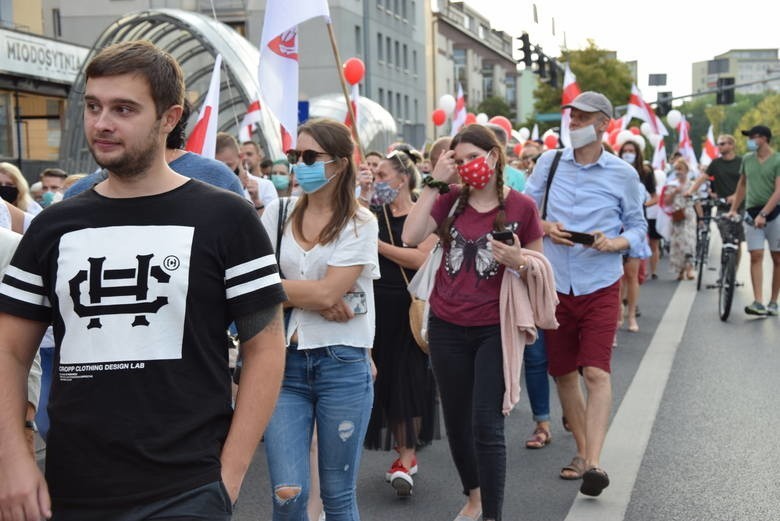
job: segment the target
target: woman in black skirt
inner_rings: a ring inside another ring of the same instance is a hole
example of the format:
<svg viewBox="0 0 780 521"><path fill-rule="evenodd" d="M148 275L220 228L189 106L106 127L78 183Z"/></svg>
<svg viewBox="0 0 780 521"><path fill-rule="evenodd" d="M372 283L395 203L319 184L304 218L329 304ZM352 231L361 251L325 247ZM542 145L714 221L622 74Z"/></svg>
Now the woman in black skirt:
<svg viewBox="0 0 780 521"><path fill-rule="evenodd" d="M399 496L410 496L413 486L413 475L417 473L416 449L423 419L432 413L435 389L427 355L418 347L411 333L408 312L411 301L407 288L408 282L423 263L436 242L436 236L432 235L417 247L404 247L401 241L401 233L408 213L414 203L412 197L419 179L419 174L412 159L405 151L395 150L378 164L375 174L372 208L379 223L379 254L381 279L374 281L376 313L376 330L372 355L377 368L374 405L365 444L368 449L396 449L399 455L384 476Z"/></svg>

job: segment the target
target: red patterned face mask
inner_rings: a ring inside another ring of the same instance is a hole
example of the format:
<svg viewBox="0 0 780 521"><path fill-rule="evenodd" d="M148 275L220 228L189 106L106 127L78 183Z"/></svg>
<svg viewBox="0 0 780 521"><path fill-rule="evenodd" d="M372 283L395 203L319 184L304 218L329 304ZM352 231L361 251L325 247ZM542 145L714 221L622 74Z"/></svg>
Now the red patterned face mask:
<svg viewBox="0 0 780 521"><path fill-rule="evenodd" d="M476 158L462 165L458 166L458 172L463 182L475 189L484 189L495 172L494 168L490 167L487 161L489 154Z"/></svg>

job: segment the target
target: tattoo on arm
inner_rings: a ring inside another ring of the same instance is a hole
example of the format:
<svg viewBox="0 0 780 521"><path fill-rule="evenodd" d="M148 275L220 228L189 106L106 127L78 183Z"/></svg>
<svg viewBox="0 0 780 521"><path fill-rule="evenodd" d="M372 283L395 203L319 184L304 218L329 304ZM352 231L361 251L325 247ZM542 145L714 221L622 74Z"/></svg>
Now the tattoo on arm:
<svg viewBox="0 0 780 521"><path fill-rule="evenodd" d="M246 341L252 338L261 331L267 330L273 332L283 330L282 309L281 304L256 311L238 318L235 321L240 341Z"/></svg>

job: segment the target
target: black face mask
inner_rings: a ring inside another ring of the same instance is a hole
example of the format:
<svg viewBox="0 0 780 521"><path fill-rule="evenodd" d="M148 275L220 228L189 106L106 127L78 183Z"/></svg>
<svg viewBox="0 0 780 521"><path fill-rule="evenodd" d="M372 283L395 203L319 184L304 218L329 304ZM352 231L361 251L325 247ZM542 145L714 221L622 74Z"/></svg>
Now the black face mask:
<svg viewBox="0 0 780 521"><path fill-rule="evenodd" d="M18 189L14 186L0 186L0 198L10 203L15 202L17 198L19 193Z"/></svg>

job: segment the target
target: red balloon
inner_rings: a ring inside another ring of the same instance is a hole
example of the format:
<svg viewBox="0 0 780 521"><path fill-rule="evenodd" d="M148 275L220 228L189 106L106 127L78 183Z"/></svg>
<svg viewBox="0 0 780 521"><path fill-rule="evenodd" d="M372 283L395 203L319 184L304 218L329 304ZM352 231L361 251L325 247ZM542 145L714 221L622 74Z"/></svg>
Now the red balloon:
<svg viewBox="0 0 780 521"><path fill-rule="evenodd" d="M609 135L608 140L609 144L614 146L616 143L617 137L621 130L620 128L616 128L609 132Z"/></svg>
<svg viewBox="0 0 780 521"><path fill-rule="evenodd" d="M554 134L550 134L544 139L544 143L547 149L556 149L558 144L558 136Z"/></svg>
<svg viewBox="0 0 780 521"><path fill-rule="evenodd" d="M620 130L622 126L622 120L620 119L610 119L610 122L609 122L607 131L611 134L612 131L616 129Z"/></svg>
<svg viewBox="0 0 780 521"><path fill-rule="evenodd" d="M523 149L523 145L520 143L516 143L513 149L515 155L519 157L520 157L521 154Z"/></svg>
<svg viewBox="0 0 780 521"><path fill-rule="evenodd" d="M506 133L508 138L511 137L512 125L508 118L498 115L500 116L495 116L489 120L489 123L495 124L502 127Z"/></svg>
<svg viewBox="0 0 780 521"><path fill-rule="evenodd" d="M465 123L466 125L475 124L476 122L476 115L472 113L468 112L466 116Z"/></svg>
<svg viewBox="0 0 780 521"><path fill-rule="evenodd" d="M432 114L432 120L435 126L442 126L445 122L447 117L446 112L442 109L435 109Z"/></svg>
<svg viewBox="0 0 780 521"><path fill-rule="evenodd" d="M363 79L365 72L365 66L362 60L353 57L345 61L343 65L343 71L345 79L350 85L354 85L358 83Z"/></svg>
<svg viewBox="0 0 780 521"><path fill-rule="evenodd" d="M633 127L629 127L629 130L635 135L640 135L640 128L635 126L631 126Z"/></svg>

